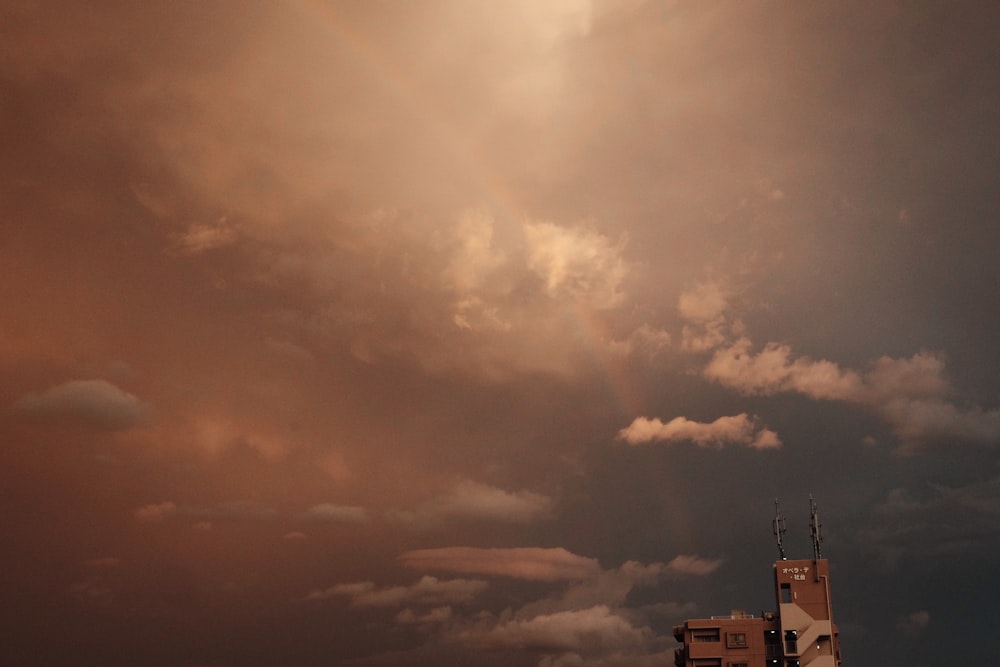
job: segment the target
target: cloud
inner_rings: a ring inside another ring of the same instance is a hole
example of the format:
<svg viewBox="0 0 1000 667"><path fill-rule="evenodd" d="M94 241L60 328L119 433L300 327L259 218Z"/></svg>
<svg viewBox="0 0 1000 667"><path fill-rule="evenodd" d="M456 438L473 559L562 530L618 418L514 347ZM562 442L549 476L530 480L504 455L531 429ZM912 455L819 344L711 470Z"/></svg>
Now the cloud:
<svg viewBox="0 0 1000 667"><path fill-rule="evenodd" d="M133 510L133 515L140 521L159 521L177 514L178 508L174 502L170 501L160 503L148 504L140 507Z"/></svg>
<svg viewBox="0 0 1000 667"><path fill-rule="evenodd" d="M564 589L496 615L488 611L458 613L441 601L436 608L424 613L405 608L395 618L400 624L436 624L436 634L424 648L463 646L473 650L520 650L537 653L544 664L631 665L657 665L672 652L661 653L662 643L674 640L658 636L648 625L648 616L658 617L692 609L689 604L668 603L632 608L625 606L630 592L637 586L652 586L669 577L704 576L717 570L722 561L691 555L679 555L668 563L628 561L615 568L602 569L596 559L579 556L561 548L493 548L449 547L408 551L399 556L400 563L411 569L506 577L535 582L566 585ZM418 595L417 586L378 588L371 582L357 582L310 593L311 599L324 599L338 595L350 597L353 606L407 606L412 599L429 605L442 598ZM437 586L436 579L424 576L428 589Z"/></svg>
<svg viewBox="0 0 1000 667"><path fill-rule="evenodd" d="M445 547L441 548L414 550L406 552L399 557L403 565L412 569L445 571L468 574L495 575L537 581L579 580L595 576L601 569L596 559L576 555L562 548L544 548L532 547L510 548Z"/></svg>
<svg viewBox="0 0 1000 667"><path fill-rule="evenodd" d="M542 654L540 665L591 665L595 667L606 665L673 665L673 653L658 651L664 642L673 640L660 637L648 626L647 613L662 615L663 610L690 610L690 605L662 604L657 608L629 608L625 606L629 593L637 586L655 584L666 576L703 576L715 570L722 561L702 559L696 556L678 556L669 563L643 564L630 560L617 568L604 570L594 565L586 569L585 577L571 580L565 592L528 603L515 611L507 610L497 617L484 613L467 621L455 621L446 632L446 641L464 644L480 650L516 649Z"/></svg>
<svg viewBox="0 0 1000 667"><path fill-rule="evenodd" d="M355 506L346 506L327 503L323 503L311 507L301 515L305 519L319 521L359 523L366 523L370 520L367 512L364 508Z"/></svg>
<svg viewBox="0 0 1000 667"><path fill-rule="evenodd" d="M458 301L454 306L455 311L451 319L457 328L470 331L493 331L506 332L511 330L513 323L501 317L499 307L491 304L478 297L467 297Z"/></svg>
<svg viewBox="0 0 1000 667"><path fill-rule="evenodd" d="M405 609L398 613L395 620L402 624L430 624L442 623L448 621L452 616L452 607L448 606L434 607L423 614L418 614L411 609Z"/></svg>
<svg viewBox="0 0 1000 667"><path fill-rule="evenodd" d="M222 414L201 414L191 426L191 440L204 452L211 455L218 455L240 447L244 447L256 453L261 459L273 463L283 460L294 446L272 428L260 428L257 423L243 423L243 420L234 419Z"/></svg>
<svg viewBox="0 0 1000 667"><path fill-rule="evenodd" d="M699 284L693 288L682 293L678 301L678 310L682 318L688 322L703 324L714 321L722 317L728 306L729 292L719 283L714 281Z"/></svg>
<svg viewBox="0 0 1000 667"><path fill-rule="evenodd" d="M109 606L114 600L114 595L112 590L108 584L96 578L91 578L84 581L75 583L70 588L70 592L82 603L87 605L102 606Z"/></svg>
<svg viewBox="0 0 1000 667"><path fill-rule="evenodd" d="M205 507L179 506L171 500L159 503L148 504L133 510L133 515L137 520L145 522L161 521L168 518L177 517L193 518L203 520L195 525L198 530L210 530L212 525L210 520L263 520L272 519L278 516L278 512L272 508L261 503L250 501L238 501L222 503L213 506Z"/></svg>
<svg viewBox="0 0 1000 667"><path fill-rule="evenodd" d="M878 407L880 413L892 427L893 433L903 441L902 452L907 453L920 449L928 441L953 439L986 444L1000 444L1000 409L984 410L980 408L962 409L945 400L924 400L896 399Z"/></svg>
<svg viewBox="0 0 1000 667"><path fill-rule="evenodd" d="M728 324L726 314L729 307L730 291L718 281L708 281L681 293L677 307L681 318L685 323L682 328L681 347L686 351L700 353L714 349L725 341L729 333L742 331L742 323L738 320Z"/></svg>
<svg viewBox="0 0 1000 667"><path fill-rule="evenodd" d="M53 419L68 418L99 428L111 430L121 430L137 425L146 418L150 409L135 396L104 380L72 380L39 393L27 394L16 401L13 406L15 410L40 419Z"/></svg>
<svg viewBox="0 0 1000 667"><path fill-rule="evenodd" d="M853 371L842 372L835 363L824 360L814 361L805 356L792 359L790 346L773 343L767 344L761 352L755 355L750 352L752 342L744 336L727 348L717 350L702 372L705 377L749 395L768 395L786 391L795 391L819 399L848 399L856 396L862 387L861 377Z"/></svg>
<svg viewBox="0 0 1000 667"><path fill-rule="evenodd" d="M624 283L630 272L623 244L587 227L532 221L515 224L485 207L462 212L454 226L442 229L440 219L408 214L369 214L374 219L345 222L340 234L351 239L335 246L311 229L298 230L311 240L307 243L287 243L280 237L255 238L276 261L261 269L267 283L308 285L311 293L339 295L335 309L326 302L301 302L281 316L299 329L299 337L320 335L327 344L341 345L365 364L384 364L403 359L436 374L459 371L494 380L538 371L560 375L580 373L582 357L593 352L579 333L581 307L610 312L624 301ZM644 344L661 342L651 337Z"/></svg>
<svg viewBox="0 0 1000 667"><path fill-rule="evenodd" d="M873 404L887 403L900 398L906 398L915 400L941 398L951 393L952 389L945 375L945 360L941 356L922 350L909 359L894 359L884 355L875 361L870 371L865 374L863 401Z"/></svg>
<svg viewBox="0 0 1000 667"><path fill-rule="evenodd" d="M721 318L697 326L683 325L681 335L681 348L686 351L698 353L706 352L713 349L726 340L725 321Z"/></svg>
<svg viewBox="0 0 1000 667"><path fill-rule="evenodd" d="M742 413L738 415L721 417L710 423L703 423L689 420L683 417L677 417L664 424L659 418L650 419L639 416L627 427L619 431L618 438L632 445L642 444L656 440L669 442L690 441L702 447L722 447L728 445L742 445L759 449L778 448L782 443L775 432L759 426L755 418Z"/></svg>
<svg viewBox="0 0 1000 667"><path fill-rule="evenodd" d="M965 485L949 486L941 484L928 484L917 490L895 488L888 492L883 501L875 505L865 528L860 531L859 544L863 550L874 552L881 564L891 570L902 559L931 561L954 557L958 553L988 554L1000 547L1000 535L996 530L1000 517L1000 476Z"/></svg>
<svg viewBox="0 0 1000 667"><path fill-rule="evenodd" d="M455 640L489 650L506 649L524 649L538 651L605 651L611 649L632 649L649 643L654 634L649 627L635 627L625 618L615 613L605 605L597 605L587 609L571 610L536 616L528 619L515 619L502 621L487 629L471 629L455 634Z"/></svg>
<svg viewBox="0 0 1000 667"><path fill-rule="evenodd" d="M622 300L621 283L629 271L622 255L623 243L613 244L604 236L589 229L561 227L550 222L529 222L524 224L524 232L528 247L528 266L541 277L548 295L555 298L565 295L584 302L595 308L611 308Z"/></svg>
<svg viewBox="0 0 1000 667"><path fill-rule="evenodd" d="M623 614L638 618L645 616L641 611L625 608L629 593L638 586L653 586L667 578L695 576L704 576L713 572L721 565L721 560L704 559L696 556L678 556L668 563L657 562L646 564L635 561L627 561L617 568L595 570L586 578L570 581L564 592L527 604L518 611L518 617L529 617L541 614L549 614L559 611L583 609L598 605L607 605L615 609L620 609Z"/></svg>
<svg viewBox="0 0 1000 667"><path fill-rule="evenodd" d="M879 358L864 376L864 387L855 401L872 408L890 424L895 435L903 441L903 452L919 449L927 441L953 439L989 444L1000 443L1000 409L987 410L977 407L961 408L947 399L955 392L945 374L945 360L940 356L923 350L908 359Z"/></svg>
<svg viewBox="0 0 1000 667"><path fill-rule="evenodd" d="M348 597L352 607L389 607L409 605L442 605L466 603L488 587L487 582L479 580L456 579L452 580L440 580L432 576L425 576L412 585L377 588L373 582L368 581L339 584L326 589L312 591L303 598L308 601L318 601L340 596Z"/></svg>
<svg viewBox="0 0 1000 667"><path fill-rule="evenodd" d="M704 576L710 574L716 570L724 562L720 559L707 559L692 555L678 555L667 564L666 570L672 573L683 575Z"/></svg>
<svg viewBox="0 0 1000 667"><path fill-rule="evenodd" d="M414 511L393 511L390 516L418 526L431 525L447 519L486 520L514 523L527 523L550 516L553 501L544 495L524 490L512 492L469 480L461 480L448 493L423 504Z"/></svg>
<svg viewBox="0 0 1000 667"><path fill-rule="evenodd" d="M445 271L445 276L457 292L464 293L481 288L492 274L506 262L506 254L495 246L494 239L494 218L487 210L471 210L463 213L454 231L457 247Z"/></svg>
<svg viewBox="0 0 1000 667"><path fill-rule="evenodd" d="M311 362L315 361L314 355L307 349L288 340L272 339L266 341L267 347L276 354L285 359L297 362Z"/></svg>
<svg viewBox="0 0 1000 667"><path fill-rule="evenodd" d="M549 655L543 656L537 667L672 667L675 663L675 655L672 649L664 652L640 654L631 651L623 650L613 651L605 655L597 656L582 656L575 652L567 652L557 656Z"/></svg>
<svg viewBox="0 0 1000 667"><path fill-rule="evenodd" d="M774 12L649 1L639 15L598 22L622 2L520 0L507 3L251 3L233 12L203 3L66 4L6 21L5 117L16 126L5 154L4 212L25 224L3 226L9 312L0 334L9 401L68 379L102 377L155 406L158 448L118 446L115 464L58 455L15 432L5 449L12 506L63 507L81 489L102 488L73 514L109 520L98 536L84 541L64 522L67 559L120 554L134 567L171 535L196 547L159 558L200 589L210 556L239 555L234 577L265 561L264 548L288 557L288 577L309 577L331 536L318 521L370 521L345 554L329 554L329 568L356 572L296 585L292 596L343 581L372 580L374 591L422 577L490 579L492 610L511 605L509 620L528 621L603 607L641 628L624 606L661 597L660 591L621 594L644 582L710 572L716 560L663 554L664 563L626 563L628 544L699 544L700 531L714 530L703 503L668 502L683 490L662 484L666 472L619 461L602 472L600 438L643 426L646 446L754 447L770 429L831 427L782 463L788 475L865 431L850 420L781 418L806 396L853 402L888 418L903 437L991 436L989 411L969 409L933 382L946 378L941 358L901 359L847 368L923 336L969 344L968 358L990 358L974 346L995 316L958 273L988 286L996 267L961 252L972 238L985 257L993 236L962 221L979 219L972 168L935 169L970 152L933 128L935 118L968 130L970 98L988 112L994 83L950 62L869 76L865 55L845 33L889 43L888 53L921 55L911 42L941 21L864 21L867 16L788 9L779 26L766 27ZM606 350L639 357L669 349L669 359L701 366L740 338L734 319L750 301L775 305L747 358L778 377L772 385L744 376L741 394L797 393L794 400L733 402L726 379L661 375L647 365L600 357ZM448 546L567 546L564 564L545 551L546 574L494 584L492 577L523 576L532 562L495 556L475 574L422 571L391 560L404 550ZM877 488L920 475L953 481L985 471L960 457L946 465L898 465L873 448L840 463L836 503L855 508ZM756 450L711 458L720 493L766 486L767 473L733 465ZM216 498L252 497L292 511L270 524L229 531L221 517L274 516L265 506L217 508ZM789 217L791 226L731 214L742 192L763 175L772 180L760 193L782 205L758 210L762 218ZM387 638L364 614L344 613L342 652L361 656L367 641ZM375 502L414 522L443 522L434 534L411 534L376 515ZM141 384L101 371L110 353L142 366ZM905 171L851 152L860 146L923 166ZM521 614L525 596L555 591L552 610ZM28 376L73 364L95 369L27 385ZM953 104L950 115L910 102L939 93ZM876 167L890 182L877 188L847 162ZM444 606L391 607L416 623ZM707 265L739 277L690 282L694 271ZM227 417L232 427L196 433L202 415ZM552 658L565 665L597 660L582 647ZM904 204L913 212L908 240L891 220ZM905 150L909 135L934 138L926 155ZM949 55L959 24L948 23L936 55ZM790 342L768 368L760 343ZM914 177L939 177L924 194L904 190ZM420 634L410 627L381 643L399 648ZM933 222L948 203L964 207L947 226ZM294 446L283 465L263 466L247 449L275 459ZM751 254L769 255L758 274L745 270ZM815 349L780 337L807 330ZM850 94L869 93L861 122ZM973 374L995 392L987 363ZM910 490L903 500L924 507L931 499ZM134 523L116 534L115 510ZM878 58L870 62L894 66L915 58ZM917 514L898 525L918 534ZM217 526L210 535L191 534L197 524ZM871 119L888 110L889 132ZM296 623L298 615L274 614L275 623ZM288 650L309 651L289 634ZM28 521L10 525L30 538ZM233 612L260 619L251 606ZM816 416L843 412L828 404ZM994 142L978 141L985 158Z"/></svg>
<svg viewBox="0 0 1000 667"><path fill-rule="evenodd" d="M920 610L901 617L897 621L896 627L902 633L910 637L917 637L923 635L930 622L930 614L925 610Z"/></svg>
<svg viewBox="0 0 1000 667"><path fill-rule="evenodd" d="M596 9L593 3L574 0L563 0L558 2L546 3L528 3L518 5L518 9L522 14L526 29L542 48L551 48L555 42L569 35L585 36L590 32Z"/></svg>
<svg viewBox="0 0 1000 667"><path fill-rule="evenodd" d="M183 514L193 517L211 519L244 519L263 520L277 518L278 511L267 505L254 501L233 501L218 504L214 506L202 508L182 508Z"/></svg>
<svg viewBox="0 0 1000 667"><path fill-rule="evenodd" d="M907 359L878 358L866 373L842 369L834 362L793 355L790 346L770 342L757 354L752 353L750 339L743 337L728 347L717 350L702 372L705 377L747 395L769 395L781 392L800 393L815 399L847 402L868 408L888 423L902 443L902 451L913 451L929 441L952 438L966 441L993 444L1000 442L1000 409L986 410L976 407L962 409L947 399L954 392L944 373L944 359L924 350Z"/></svg>
<svg viewBox="0 0 1000 667"><path fill-rule="evenodd" d="M492 575L539 581L578 581L597 578L603 573L611 573L634 584L651 582L664 574L703 576L714 571L722 564L721 560L707 559L692 555L679 555L668 563L653 563L645 565L635 561L627 561L615 570L603 570L596 559L574 554L561 547L553 548L527 547L509 548L445 547L407 551L398 557L403 565L412 569L442 571L469 574Z"/></svg>
<svg viewBox="0 0 1000 667"><path fill-rule="evenodd" d="M628 356L638 353L642 353L649 357L653 357L670 346L672 338L668 331L654 328L648 324L643 324L634 330L624 340L614 340L609 343L609 349L612 353L624 356Z"/></svg>
<svg viewBox="0 0 1000 667"><path fill-rule="evenodd" d="M178 235L177 242L183 252L195 254L232 244L237 240L237 229L229 223L226 217L221 217L213 223L191 224L183 233Z"/></svg>

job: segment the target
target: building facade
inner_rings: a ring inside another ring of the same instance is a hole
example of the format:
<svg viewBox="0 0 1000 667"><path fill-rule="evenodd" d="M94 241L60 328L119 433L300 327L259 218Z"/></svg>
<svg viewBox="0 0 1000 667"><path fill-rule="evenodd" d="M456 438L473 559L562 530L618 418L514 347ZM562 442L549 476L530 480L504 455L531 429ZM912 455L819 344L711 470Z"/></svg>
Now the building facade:
<svg viewBox="0 0 1000 667"><path fill-rule="evenodd" d="M682 645L675 650L675 666L680 667L841 667L837 628L832 617L828 561L820 557L819 524L811 502L814 558L810 560L788 560L783 557L774 563L774 586L777 611L765 612L758 616L736 611L727 616L688 620L674 628L674 636ZM775 520L775 533L782 556L781 534L785 531L779 512Z"/></svg>

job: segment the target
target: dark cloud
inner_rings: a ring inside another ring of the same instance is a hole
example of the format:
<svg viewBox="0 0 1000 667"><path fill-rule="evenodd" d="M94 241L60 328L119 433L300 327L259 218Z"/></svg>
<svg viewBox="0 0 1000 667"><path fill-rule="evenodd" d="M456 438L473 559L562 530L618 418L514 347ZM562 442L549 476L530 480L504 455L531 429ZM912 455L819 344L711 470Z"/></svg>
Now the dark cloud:
<svg viewBox="0 0 1000 667"><path fill-rule="evenodd" d="M72 419L95 427L116 430L124 429L142 423L150 409L135 396L104 380L72 380L38 393L25 394L13 404L14 410L39 419Z"/></svg>

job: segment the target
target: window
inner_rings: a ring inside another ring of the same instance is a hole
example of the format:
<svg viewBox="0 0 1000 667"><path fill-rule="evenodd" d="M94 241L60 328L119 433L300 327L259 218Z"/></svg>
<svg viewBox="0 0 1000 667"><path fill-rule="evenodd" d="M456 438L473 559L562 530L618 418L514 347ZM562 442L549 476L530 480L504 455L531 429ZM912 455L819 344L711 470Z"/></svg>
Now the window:
<svg viewBox="0 0 1000 667"><path fill-rule="evenodd" d="M722 667L722 662L721 658L710 658L708 659L697 659L693 661L694 667Z"/></svg>
<svg viewBox="0 0 1000 667"><path fill-rule="evenodd" d="M726 643L728 648L744 648L748 646L747 639L747 634L744 632L726 632Z"/></svg>
<svg viewBox="0 0 1000 667"><path fill-rule="evenodd" d="M728 667L748 667L748 663L746 662L730 662Z"/></svg>
<svg viewBox="0 0 1000 667"><path fill-rule="evenodd" d="M780 595L782 603L792 603L792 598L791 585L787 583L781 583L780 586Z"/></svg>
<svg viewBox="0 0 1000 667"><path fill-rule="evenodd" d="M720 629L716 627L717 628L695 628L691 629L693 642L720 642Z"/></svg>

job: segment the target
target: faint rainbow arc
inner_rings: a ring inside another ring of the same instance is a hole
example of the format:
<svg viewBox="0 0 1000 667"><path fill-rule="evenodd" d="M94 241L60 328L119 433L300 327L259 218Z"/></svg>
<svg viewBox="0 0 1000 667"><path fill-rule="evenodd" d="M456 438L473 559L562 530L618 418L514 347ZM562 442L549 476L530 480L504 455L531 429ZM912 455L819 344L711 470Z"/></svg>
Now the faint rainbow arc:
<svg viewBox="0 0 1000 667"><path fill-rule="evenodd" d="M500 222L518 226L520 234L531 218L496 169L492 168L486 158L457 139L454 132L439 120L440 114L433 104L414 82L363 33L341 18L333 7L318 0L295 0L292 4L335 36L340 46L349 50L380 84L384 85L391 94L414 111L422 122L446 145L449 154L478 185L481 199L485 199L490 210L502 212L504 219ZM620 411L627 416L637 416L642 403L639 390L630 380L624 360L611 352L608 347L613 338L605 319L592 309L581 303L575 303L574 312L587 343L599 362Z"/></svg>

